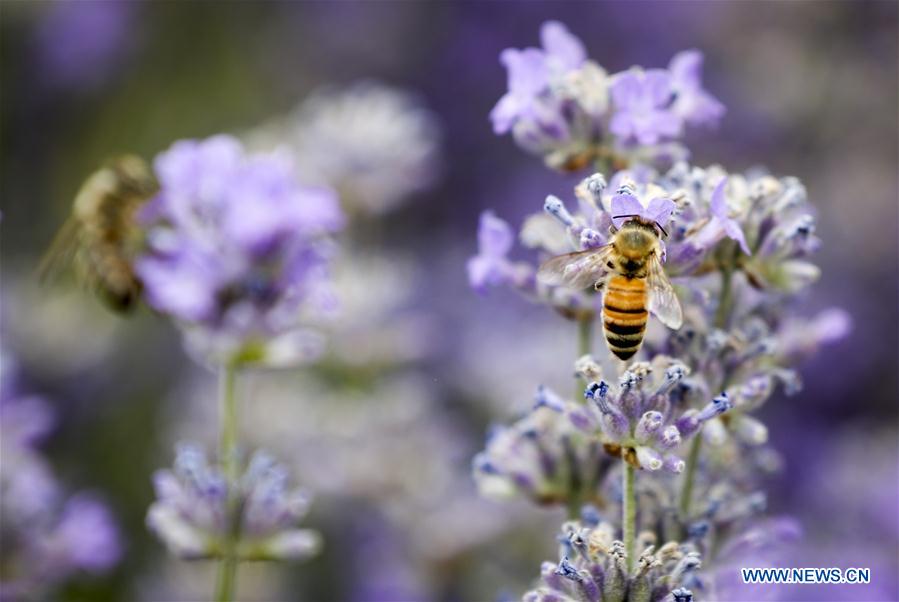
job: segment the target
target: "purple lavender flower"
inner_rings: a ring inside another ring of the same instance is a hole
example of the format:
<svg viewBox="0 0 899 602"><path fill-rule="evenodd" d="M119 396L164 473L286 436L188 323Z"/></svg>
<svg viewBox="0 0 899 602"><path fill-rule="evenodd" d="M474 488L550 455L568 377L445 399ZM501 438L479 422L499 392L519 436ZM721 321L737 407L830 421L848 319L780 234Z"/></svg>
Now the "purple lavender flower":
<svg viewBox="0 0 899 602"><path fill-rule="evenodd" d="M751 253L740 225L736 219L732 218L729 214L725 192L727 184L727 178L723 178L712 193L710 202L711 220L699 232L693 240L693 244L705 248L711 247L725 237L729 238L737 242L743 252L747 255Z"/></svg>
<svg viewBox="0 0 899 602"><path fill-rule="evenodd" d="M537 587L523 595L524 602L576 602L584 600L599 602L654 600L683 602L692 600L692 594L683 587L701 565L699 554L692 545L670 541L656 547L656 537L650 532L642 533L632 567L629 572L627 554L623 541L616 539L616 528L608 522L593 524L582 522L568 522L562 525L560 537L560 559L559 563L544 562L541 568L541 578Z"/></svg>
<svg viewBox="0 0 899 602"><path fill-rule="evenodd" d="M469 259L467 266L470 286L475 290L481 293L485 292L488 286L496 286L506 281L512 268L507 256L512 246L514 239L510 226L504 221L500 219L491 211L485 211L480 217L478 233L478 254Z"/></svg>
<svg viewBox="0 0 899 602"><path fill-rule="evenodd" d="M490 114L495 134L507 134L519 119L532 116L534 112L534 105L539 95L548 84L548 74L544 55L539 49L529 48L524 50L506 49L500 54L500 61L508 72L508 91L498 102Z"/></svg>
<svg viewBox="0 0 899 602"><path fill-rule="evenodd" d="M286 365L316 356L322 344L316 333L305 325L335 306L326 272L333 249L327 237L341 227L344 221L334 193L329 189L297 185L290 164L283 155L247 155L237 140L227 136L218 136L202 141L180 141L158 157L155 164L162 191L145 207L143 218L147 225L148 250L137 260L136 269L145 286L147 301L156 309L169 314L186 329L190 348L219 361L264 362L271 365Z"/></svg>
<svg viewBox="0 0 899 602"><path fill-rule="evenodd" d="M122 60L132 44L131 26L137 7L135 3L122 0L98 2L54 2L48 6L35 32L35 43L40 75L52 86L62 88L75 88L89 90L106 82L122 64Z"/></svg>
<svg viewBox="0 0 899 602"><path fill-rule="evenodd" d="M500 499L517 495L522 495L541 505L572 504L601 501L595 497L598 488L612 464L612 458L604 452L598 440L590 441L565 415L566 402L550 389L541 386L537 392L533 410L509 427L496 426L489 434L485 450L473 459L473 473L480 492L485 496Z"/></svg>
<svg viewBox="0 0 899 602"><path fill-rule="evenodd" d="M733 406L725 394L707 403L700 411L690 410L675 420L674 405L680 394L679 384L689 373L689 368L682 363L665 356L656 356L652 363L634 362L620 377L616 387L602 380L589 383L584 396L591 402L588 406L574 405L568 408L569 418L578 429L592 434L602 441L608 452L621 457L634 466L649 471L665 470L675 474L683 471L686 462L675 452L683 441L695 435L701 425L729 410ZM579 370L598 377L602 369L590 358L581 358Z"/></svg>
<svg viewBox="0 0 899 602"><path fill-rule="evenodd" d="M67 497L36 445L49 431L55 420L51 407L39 397L20 395L15 386L14 366L8 363L8 351L3 348L4 360L0 401L0 506L3 523L2 563L5 569L0 581L0 599L44 599L52 589L79 573L100 574L112 568L121 557L122 546L118 529L107 506L94 494L80 493Z"/></svg>
<svg viewBox="0 0 899 602"><path fill-rule="evenodd" d="M690 125L716 125L725 112L725 107L702 87L702 69L704 57L701 52L695 50L681 51L672 58L668 68L671 75L671 85L676 96L672 108L680 116Z"/></svg>
<svg viewBox="0 0 899 602"><path fill-rule="evenodd" d="M80 493L69 499L64 506L58 523L52 531L36 542L47 565L55 571L68 567L94 573L102 573L113 567L122 555L122 547L114 520L106 504L92 494Z"/></svg>
<svg viewBox="0 0 899 602"><path fill-rule="evenodd" d="M629 219L637 217L647 222L658 224L663 227L667 224L675 208L675 204L668 198L652 198L646 207L628 189L624 189L612 198L612 220L615 226L619 228Z"/></svg>
<svg viewBox="0 0 899 602"><path fill-rule="evenodd" d="M541 41L544 48L505 49L499 59L508 71L508 91L499 101L489 115L496 134L504 134L511 131L517 143L530 152L542 155L549 166L565 170L580 168L582 162L591 160L601 133L601 118L608 108L607 79L606 72L597 64L587 59L583 44L560 23L552 21L541 26Z"/></svg>
<svg viewBox="0 0 899 602"><path fill-rule="evenodd" d="M701 87L702 55L697 51L681 52L672 59L669 70L635 68L609 76L602 67L588 58L583 43L560 23L552 21L543 24L541 31L542 48L506 49L499 56L508 73L508 90L489 114L495 133L501 135L511 132L517 143L528 152L542 156L549 167L566 171L579 170L593 164L621 167L642 164L669 164L688 155L678 141L685 126L715 123L723 113L723 106Z"/></svg>
<svg viewBox="0 0 899 602"><path fill-rule="evenodd" d="M507 256L513 242L511 227L491 211L483 213L480 219L478 234L478 254L469 259L466 267L470 286L478 293L483 294L492 287L509 286L529 300L552 307L561 314L571 319L595 315L595 300L579 292L562 287L547 285L538 281L536 275L537 267L525 262L512 262ZM529 246L540 248L545 244L555 244L558 253L570 250L564 239L564 231L560 229L550 220L544 220L545 215L531 216L522 228L521 239ZM560 247L558 240L547 242L556 238L562 238ZM578 232L585 230L579 227Z"/></svg>
<svg viewBox="0 0 899 602"><path fill-rule="evenodd" d="M510 48L503 51L500 56L500 61L507 69L509 90L499 101L491 112L490 116L495 134L504 134L510 131L518 120L534 117L540 97L552 83L579 69L587 60L585 48L580 40L568 31L564 25L555 21L548 21L541 26L540 35L543 49L531 48L520 50Z"/></svg>
<svg viewBox="0 0 899 602"><path fill-rule="evenodd" d="M611 95L615 112L610 123L610 131L624 143L636 142L645 145L653 145L663 140L678 137L681 133L682 121L672 108L674 93L670 74L664 70L652 69L645 71L636 67L628 71L614 76L611 88Z"/></svg>
<svg viewBox="0 0 899 602"><path fill-rule="evenodd" d="M236 555L243 560L302 559L312 556L320 546L319 535L313 531L295 528L305 515L310 502L308 494L299 489L292 490L287 487L287 469L262 450L255 453L236 484L228 484L221 466L210 464L201 448L188 444L178 446L174 469L158 471L153 478L158 500L148 509L147 524L176 556L188 559L220 558L224 553L230 538L236 537ZM228 509L230 502L240 509L239 530L236 535L232 531Z"/></svg>

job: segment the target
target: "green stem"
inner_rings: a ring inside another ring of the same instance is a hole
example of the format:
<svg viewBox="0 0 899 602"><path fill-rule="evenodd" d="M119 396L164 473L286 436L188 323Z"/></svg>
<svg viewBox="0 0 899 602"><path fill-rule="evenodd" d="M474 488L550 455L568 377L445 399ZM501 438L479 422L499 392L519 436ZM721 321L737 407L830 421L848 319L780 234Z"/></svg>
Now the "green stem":
<svg viewBox="0 0 899 602"><path fill-rule="evenodd" d="M572 492L567 502L566 509L567 507L567 517L569 521L578 521L580 518L581 506L580 495L576 492Z"/></svg>
<svg viewBox="0 0 899 602"><path fill-rule="evenodd" d="M590 318L580 318L578 321L578 358L591 353L592 348L593 326L593 320ZM575 402L584 402L582 383L580 380L576 380L575 387L574 398Z"/></svg>
<svg viewBox="0 0 899 602"><path fill-rule="evenodd" d="M224 545L223 556L219 563L215 597L216 602L231 602L235 595L237 566L236 545L240 526L237 514L237 505L239 501L236 495L236 490L239 473L237 450L237 402L235 393L237 373L236 367L230 363L221 368L219 389L220 433L220 456L228 486L228 498L227 502L228 520L232 526Z"/></svg>
<svg viewBox="0 0 899 602"><path fill-rule="evenodd" d="M622 521L623 537L626 554L626 563L628 574L630 575L633 567L635 540L636 518L635 479L635 469L622 455L623 469L623 491L622 506L623 514Z"/></svg>
<svg viewBox="0 0 899 602"><path fill-rule="evenodd" d="M715 326L720 329L726 328L731 310L732 300L732 279L733 267L730 262L726 262L721 268L722 282L720 299L715 318Z"/></svg>

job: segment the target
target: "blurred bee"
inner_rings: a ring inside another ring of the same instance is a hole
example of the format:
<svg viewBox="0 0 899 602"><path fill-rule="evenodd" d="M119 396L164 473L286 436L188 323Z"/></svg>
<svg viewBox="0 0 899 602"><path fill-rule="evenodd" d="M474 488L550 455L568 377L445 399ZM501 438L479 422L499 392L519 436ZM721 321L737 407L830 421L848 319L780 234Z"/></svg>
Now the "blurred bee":
<svg viewBox="0 0 899 602"><path fill-rule="evenodd" d="M682 311L676 295L662 267L660 230L664 234L663 226L634 215L616 216L616 218L630 218L617 230L613 229L613 237L610 243L598 248L566 254L549 259L539 268L538 277L549 284L565 285L575 289L582 289L592 286L598 291L603 289L603 330L609 348L619 359L626 360L636 354L642 343L649 312L653 313L668 327L676 329L682 325Z"/></svg>
<svg viewBox="0 0 899 602"><path fill-rule="evenodd" d="M127 312L136 306L142 287L133 270L133 260L141 242L141 231L136 222L136 211L158 191L158 184L148 165L138 156L126 155L114 159L86 179L75 197L72 214L59 231L45 255L38 270L39 278L44 281L74 264L77 277L86 285L95 290L111 309L121 312Z"/></svg>

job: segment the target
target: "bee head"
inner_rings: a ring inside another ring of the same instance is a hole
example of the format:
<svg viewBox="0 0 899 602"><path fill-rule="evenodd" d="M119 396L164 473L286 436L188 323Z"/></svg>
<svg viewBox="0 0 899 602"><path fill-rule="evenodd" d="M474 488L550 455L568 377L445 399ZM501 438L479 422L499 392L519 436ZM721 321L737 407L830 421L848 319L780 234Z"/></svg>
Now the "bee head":
<svg viewBox="0 0 899 602"><path fill-rule="evenodd" d="M612 220L619 219L628 219L626 223L633 222L637 222L642 225L652 227L653 229L657 228L659 232L656 234L661 237L662 234L666 238L668 237L668 233L660 223L656 221L651 221L643 219L642 216L635 214L629 214L625 215L620 215L612 216ZM614 228L614 222L612 227Z"/></svg>

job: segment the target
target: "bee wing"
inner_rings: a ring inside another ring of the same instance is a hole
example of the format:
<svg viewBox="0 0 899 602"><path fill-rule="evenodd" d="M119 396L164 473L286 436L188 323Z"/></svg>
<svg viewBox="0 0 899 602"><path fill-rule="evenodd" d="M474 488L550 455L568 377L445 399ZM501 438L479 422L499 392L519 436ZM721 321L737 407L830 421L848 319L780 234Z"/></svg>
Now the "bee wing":
<svg viewBox="0 0 899 602"><path fill-rule="evenodd" d="M609 269L606 265L612 250L611 244L599 248L571 253L551 258L541 265L538 272L538 279L542 282L553 285L564 285L571 288L580 290L593 286L604 280Z"/></svg>
<svg viewBox="0 0 899 602"><path fill-rule="evenodd" d="M648 288L648 309L666 326L673 329L678 329L682 324L683 319L681 307L675 292L664 270L661 262L657 254L653 252L648 261L648 274L647 278Z"/></svg>
<svg viewBox="0 0 899 602"><path fill-rule="evenodd" d="M37 275L39 282L46 283L57 279L65 271L72 267L78 248L79 224L75 217L69 217L57 233L47 250L43 255L37 269Z"/></svg>

